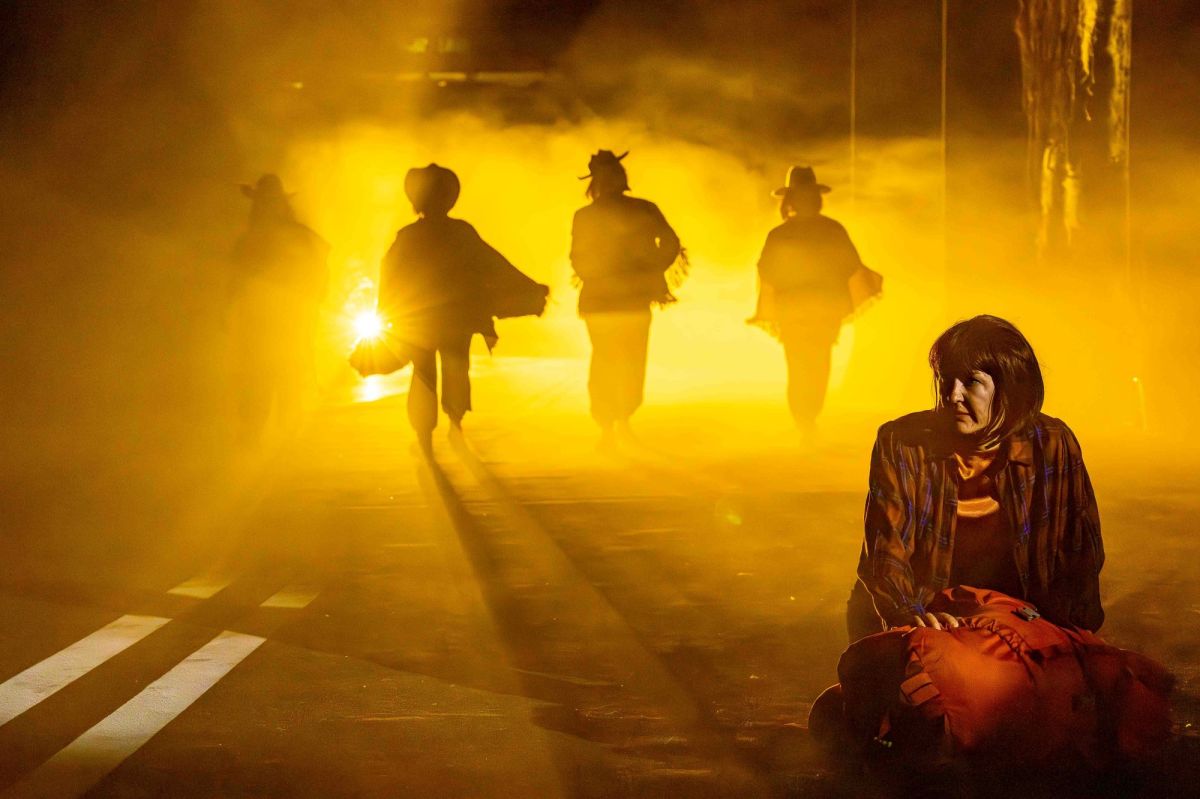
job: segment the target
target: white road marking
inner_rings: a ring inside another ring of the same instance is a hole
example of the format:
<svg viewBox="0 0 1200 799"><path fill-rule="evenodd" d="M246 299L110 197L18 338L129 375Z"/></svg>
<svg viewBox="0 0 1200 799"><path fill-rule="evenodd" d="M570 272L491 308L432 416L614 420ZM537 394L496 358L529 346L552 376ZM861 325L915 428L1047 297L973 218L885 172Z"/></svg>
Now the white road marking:
<svg viewBox="0 0 1200 799"><path fill-rule="evenodd" d="M169 594L200 599L208 599L225 588L232 582L232 578L212 575L200 575L184 582L168 590Z"/></svg>
<svg viewBox="0 0 1200 799"><path fill-rule="evenodd" d="M125 615L0 684L0 725L5 724L171 621L166 618L150 616Z"/></svg>
<svg viewBox="0 0 1200 799"><path fill-rule="evenodd" d="M0 794L5 799L41 797L76 797L87 791L183 712L264 642L264 638L228 631L224 631L192 654L104 719L85 732L19 782Z"/></svg>
<svg viewBox="0 0 1200 799"><path fill-rule="evenodd" d="M319 589L306 586L299 585L286 587L261 603L261 607L270 608L300 609L305 607L313 601L319 593Z"/></svg>

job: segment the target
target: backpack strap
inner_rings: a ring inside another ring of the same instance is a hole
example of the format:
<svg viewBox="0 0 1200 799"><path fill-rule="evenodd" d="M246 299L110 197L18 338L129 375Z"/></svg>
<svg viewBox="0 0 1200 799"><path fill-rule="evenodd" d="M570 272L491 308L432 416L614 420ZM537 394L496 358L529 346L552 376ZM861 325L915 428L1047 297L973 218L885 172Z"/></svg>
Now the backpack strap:
<svg viewBox="0 0 1200 799"><path fill-rule="evenodd" d="M897 708L910 708L917 711L920 716L930 720L944 717L944 709L940 699L942 695L940 690L929 673L924 668L919 651L915 646L910 652L905 671L905 679L899 684Z"/></svg>
<svg viewBox="0 0 1200 799"><path fill-rule="evenodd" d="M940 696L940 691L934 683L931 677L924 671L920 671L904 680L899 687L901 702L910 707L917 708Z"/></svg>

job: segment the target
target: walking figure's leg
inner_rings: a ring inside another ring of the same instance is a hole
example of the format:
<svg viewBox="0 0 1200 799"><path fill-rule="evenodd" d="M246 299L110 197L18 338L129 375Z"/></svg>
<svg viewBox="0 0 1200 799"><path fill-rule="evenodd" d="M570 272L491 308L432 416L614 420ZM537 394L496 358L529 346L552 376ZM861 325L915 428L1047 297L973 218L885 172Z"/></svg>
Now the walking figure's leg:
<svg viewBox="0 0 1200 799"><path fill-rule="evenodd" d="M452 434L461 432L461 424L466 413L471 410L471 389L469 375L470 334L466 334L445 342L440 351L442 378L442 406L450 421Z"/></svg>
<svg viewBox="0 0 1200 799"><path fill-rule="evenodd" d="M437 424L437 400L436 391L437 371L435 350L419 349L412 352L413 371L407 404L409 421L417 435L418 443L427 450L431 447L432 432Z"/></svg>

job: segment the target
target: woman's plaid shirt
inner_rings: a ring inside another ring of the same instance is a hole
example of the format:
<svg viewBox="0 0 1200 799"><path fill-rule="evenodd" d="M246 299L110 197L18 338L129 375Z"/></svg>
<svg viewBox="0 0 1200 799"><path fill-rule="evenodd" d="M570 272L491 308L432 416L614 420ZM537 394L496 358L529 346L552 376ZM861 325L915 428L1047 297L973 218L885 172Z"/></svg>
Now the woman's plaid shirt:
<svg viewBox="0 0 1200 799"><path fill-rule="evenodd" d="M1099 575L1104 559L1098 509L1077 439L1062 421L1040 413L1033 425L1006 440L1006 462L996 477L1000 502L1013 537L1013 553L1025 596L1045 617L1058 624L1098 630L1104 619L1099 592ZM957 517L957 482L954 476L953 453L938 412L928 410L906 416L881 426L873 451L865 513L865 536L858 574L874 599L877 612L889 626L907 624L949 582Z"/></svg>

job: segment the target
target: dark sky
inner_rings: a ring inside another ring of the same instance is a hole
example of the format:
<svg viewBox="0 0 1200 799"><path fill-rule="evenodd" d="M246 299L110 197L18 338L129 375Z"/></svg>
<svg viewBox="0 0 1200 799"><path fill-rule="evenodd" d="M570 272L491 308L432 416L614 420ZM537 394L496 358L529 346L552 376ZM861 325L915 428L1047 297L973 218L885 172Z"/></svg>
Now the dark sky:
<svg viewBox="0 0 1200 799"><path fill-rule="evenodd" d="M290 135L359 118L394 119L398 108L432 111L454 107L497 115L507 122L558 123L595 115L635 120L649 128L729 151L754 166L762 151L847 135L849 108L849 0L729 3L718 0L574 0L464 0L460 2L357 0L335 4L307 0L285 3L183 0L137 0L108 6L74 0L46 4L17 0L0 8L0 158L43 166L54 184L103 197L105 207L147 203L149 197L203 179L218 163L230 175L247 172L244 130L276 138L281 149ZM888 138L937 134L939 120L940 5L925 0L859 0L858 121L861 135ZM950 134L1020 140L1024 135L1017 42L1013 30L1018 0L950 1ZM1194 0L1161 0L1136 6L1134 29L1134 132L1139 141L1200 135L1200 37ZM441 90L393 78L429 69L548 70L560 78L531 88L502 89L456 85ZM430 41L424 54L412 50L422 37Z"/></svg>
<svg viewBox="0 0 1200 799"><path fill-rule="evenodd" d="M576 96L601 113L627 113L652 92L664 118L703 123L706 110L760 136L775 130L782 137L835 132L845 121L849 74L849 0L748 3L609 0L467 0L460 3L360 1L332 4L319 2L249 3L143 0L104 6L74 0L40 3L17 1L0 10L0 90L6 131L25 135L66 106L100 97L114 107L167 93L217 107L248 102L255 92L290 80L327 87L329 116L375 110L364 96L378 91L377 76L422 68L555 69L571 75ZM859 0L859 111L864 132L903 136L936 128L940 9L928 0ZM952 111L964 120L1007 125L1020 113L1015 36L1016 0L950 1ZM1135 69L1138 105L1152 127L1194 129L1193 94L1197 87L1198 4L1189 0L1162 0L1136 6ZM471 52L416 55L406 49L415 38L441 34L470 40ZM739 79L733 97L715 78ZM458 12L450 23L439 18L442 10L457 5Z"/></svg>

